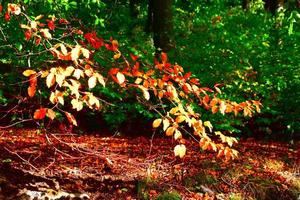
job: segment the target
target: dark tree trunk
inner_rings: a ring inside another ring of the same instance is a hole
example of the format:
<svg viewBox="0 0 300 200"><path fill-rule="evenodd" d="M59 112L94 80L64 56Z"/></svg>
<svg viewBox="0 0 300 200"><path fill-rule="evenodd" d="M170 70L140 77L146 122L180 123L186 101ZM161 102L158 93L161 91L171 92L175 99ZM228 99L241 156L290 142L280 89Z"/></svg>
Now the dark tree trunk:
<svg viewBox="0 0 300 200"><path fill-rule="evenodd" d="M250 4L249 0L243 0L242 4L242 8L245 10L249 10L249 2Z"/></svg>
<svg viewBox="0 0 300 200"><path fill-rule="evenodd" d="M151 32L153 32L153 36L154 44L157 49L161 49L162 51L166 52L174 48L174 45L172 40L173 34L173 14L172 10L173 0L149 0L148 11L148 19L146 27L146 31Z"/></svg>
<svg viewBox="0 0 300 200"><path fill-rule="evenodd" d="M284 5L284 0L265 0L265 9L270 11L273 15L275 15L277 8Z"/></svg>

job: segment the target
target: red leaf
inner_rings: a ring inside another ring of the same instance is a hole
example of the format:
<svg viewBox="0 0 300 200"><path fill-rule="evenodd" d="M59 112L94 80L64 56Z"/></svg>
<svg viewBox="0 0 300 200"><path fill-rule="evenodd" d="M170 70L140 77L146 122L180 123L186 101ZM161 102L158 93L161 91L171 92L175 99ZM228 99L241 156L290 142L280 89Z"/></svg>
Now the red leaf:
<svg viewBox="0 0 300 200"><path fill-rule="evenodd" d="M55 24L53 20L49 20L48 22L48 26L50 30L54 30L56 28Z"/></svg>
<svg viewBox="0 0 300 200"><path fill-rule="evenodd" d="M30 74L29 81L31 87L36 87L37 83L37 78L36 74L32 74L31 76Z"/></svg>
<svg viewBox="0 0 300 200"><path fill-rule="evenodd" d="M185 74L184 77L185 80L189 79L192 74L193 73L189 72Z"/></svg>
<svg viewBox="0 0 300 200"><path fill-rule="evenodd" d="M190 82L196 85L200 85L199 80L195 78L194 78L190 80Z"/></svg>
<svg viewBox="0 0 300 200"><path fill-rule="evenodd" d="M65 24L66 25L70 23L65 19L64 20L63 18L59 20L60 25L61 24Z"/></svg>
<svg viewBox="0 0 300 200"><path fill-rule="evenodd" d="M136 61L139 57L136 55L130 54L131 59L134 61Z"/></svg>
<svg viewBox="0 0 300 200"><path fill-rule="evenodd" d="M165 63L167 62L168 58L166 53L162 52L161 55L162 62Z"/></svg>
<svg viewBox="0 0 300 200"><path fill-rule="evenodd" d="M10 16L8 12L6 12L5 15L5 19L7 22L10 21Z"/></svg>
<svg viewBox="0 0 300 200"><path fill-rule="evenodd" d="M35 41L36 46L38 46L40 44L41 40L41 38L37 37Z"/></svg>
<svg viewBox="0 0 300 200"><path fill-rule="evenodd" d="M0 3L0 14L2 12L3 8L3 7Z"/></svg>
<svg viewBox="0 0 300 200"><path fill-rule="evenodd" d="M44 119L46 115L47 109L48 108L40 108L42 109L37 109L34 113L34 119L39 120Z"/></svg>
<svg viewBox="0 0 300 200"><path fill-rule="evenodd" d="M25 37L25 38L27 41L30 40L32 34L31 30L28 30L24 33Z"/></svg>
<svg viewBox="0 0 300 200"><path fill-rule="evenodd" d="M109 72L110 75L115 75L119 72L119 68L111 68Z"/></svg>

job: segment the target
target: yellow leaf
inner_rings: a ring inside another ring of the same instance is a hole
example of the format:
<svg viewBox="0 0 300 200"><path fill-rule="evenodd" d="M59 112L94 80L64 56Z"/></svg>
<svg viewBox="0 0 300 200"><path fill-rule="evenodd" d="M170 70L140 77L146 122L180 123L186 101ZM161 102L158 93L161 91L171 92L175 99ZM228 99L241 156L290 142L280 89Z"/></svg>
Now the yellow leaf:
<svg viewBox="0 0 300 200"><path fill-rule="evenodd" d="M89 50L81 47L81 49L80 49L82 53L85 58L89 58L90 53Z"/></svg>
<svg viewBox="0 0 300 200"><path fill-rule="evenodd" d="M119 52L112 57L116 60L120 58L121 57L121 53Z"/></svg>
<svg viewBox="0 0 300 200"><path fill-rule="evenodd" d="M98 99L92 94L89 94L88 98L89 97L88 103L90 107L91 106L95 105L96 108L99 108L100 107L100 103Z"/></svg>
<svg viewBox="0 0 300 200"><path fill-rule="evenodd" d="M63 82L65 79L65 75L63 74L56 74L56 81L60 87L62 86Z"/></svg>
<svg viewBox="0 0 300 200"><path fill-rule="evenodd" d="M221 114L222 112L223 116L225 114L226 106L225 102L223 101L221 101L220 104L219 109Z"/></svg>
<svg viewBox="0 0 300 200"><path fill-rule="evenodd" d="M181 144L180 145L176 145L174 149L174 152L175 156L180 156L178 157L183 158L184 157L186 153L186 149L185 145Z"/></svg>
<svg viewBox="0 0 300 200"><path fill-rule="evenodd" d="M210 121L205 121L204 124L204 126L208 127L211 133L213 128L213 127Z"/></svg>
<svg viewBox="0 0 300 200"><path fill-rule="evenodd" d="M64 54L62 55L67 55L68 53L67 49L64 44L61 43L60 46L61 52Z"/></svg>
<svg viewBox="0 0 300 200"><path fill-rule="evenodd" d="M162 121L162 119L157 119L155 120L154 120L152 125L154 129L155 128L156 128L160 126Z"/></svg>
<svg viewBox="0 0 300 200"><path fill-rule="evenodd" d="M46 84L49 89L55 82L55 75L52 73L48 74L48 75L46 79Z"/></svg>
<svg viewBox="0 0 300 200"><path fill-rule="evenodd" d="M51 92L51 94L49 98L49 99L52 104L56 104L57 100L56 96L54 92Z"/></svg>
<svg viewBox="0 0 300 200"><path fill-rule="evenodd" d="M47 116L52 120L56 117L56 113L51 109L47 109Z"/></svg>
<svg viewBox="0 0 300 200"><path fill-rule="evenodd" d="M167 127L166 134L168 136L172 136L175 130L176 130L175 127L169 127L168 129Z"/></svg>
<svg viewBox="0 0 300 200"><path fill-rule="evenodd" d="M25 70L23 73L24 76L28 77L34 74L35 74L37 73L33 70L28 69L29 70Z"/></svg>
<svg viewBox="0 0 300 200"><path fill-rule="evenodd" d="M143 80L142 78L138 78L135 80L135 84L139 85Z"/></svg>
<svg viewBox="0 0 300 200"><path fill-rule="evenodd" d="M96 86L96 82L97 80L95 76L91 76L88 81L88 85L90 89L94 88Z"/></svg>
<svg viewBox="0 0 300 200"><path fill-rule="evenodd" d="M150 94L147 89L143 86L139 85L138 87L142 90L144 98L147 100L151 99L150 98Z"/></svg>
<svg viewBox="0 0 300 200"><path fill-rule="evenodd" d="M50 34L49 29L40 29L40 31L45 38L48 39L52 39L52 35Z"/></svg>
<svg viewBox="0 0 300 200"><path fill-rule="evenodd" d="M178 124L184 122L186 119L186 117L182 115L178 115L180 116L177 116L175 120Z"/></svg>
<svg viewBox="0 0 300 200"><path fill-rule="evenodd" d="M83 108L83 102L79 101L77 100L79 99L73 99L71 100L72 108L77 110L78 111L82 110Z"/></svg>
<svg viewBox="0 0 300 200"><path fill-rule="evenodd" d="M163 120L163 130L166 131L166 130L170 125L170 123L168 119L166 118L164 119Z"/></svg>
<svg viewBox="0 0 300 200"><path fill-rule="evenodd" d="M119 83L119 84L123 84L125 81L125 76L120 72L118 72L116 76Z"/></svg>
<svg viewBox="0 0 300 200"><path fill-rule="evenodd" d="M65 70L63 74L67 77L72 75L72 74L75 69L73 66L68 66Z"/></svg>
<svg viewBox="0 0 300 200"><path fill-rule="evenodd" d="M41 71L41 78L44 78L48 76L49 72L50 71L45 70L47 71Z"/></svg>
<svg viewBox="0 0 300 200"><path fill-rule="evenodd" d="M75 69L73 75L77 80L80 79L81 75L83 78L84 75L82 70L80 69Z"/></svg>
<svg viewBox="0 0 300 200"><path fill-rule="evenodd" d="M179 108L177 107L172 108L169 112L169 113L174 115L175 114L178 112Z"/></svg>
<svg viewBox="0 0 300 200"><path fill-rule="evenodd" d="M104 87L105 87L105 83L104 79L102 75L97 73L96 75L99 83Z"/></svg>
<svg viewBox="0 0 300 200"><path fill-rule="evenodd" d="M75 48L74 47L71 51L71 58L74 62L75 61L79 58L80 51L80 47L81 49L80 45L76 45Z"/></svg>
<svg viewBox="0 0 300 200"><path fill-rule="evenodd" d="M182 137L182 135L180 131L176 129L175 131L174 138L175 140L183 138Z"/></svg>

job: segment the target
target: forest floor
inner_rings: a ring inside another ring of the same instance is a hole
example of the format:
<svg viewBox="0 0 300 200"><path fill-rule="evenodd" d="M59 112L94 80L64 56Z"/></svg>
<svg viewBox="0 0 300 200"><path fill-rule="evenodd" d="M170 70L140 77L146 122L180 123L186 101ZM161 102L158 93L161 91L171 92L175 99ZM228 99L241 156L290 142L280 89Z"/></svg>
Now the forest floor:
<svg viewBox="0 0 300 200"><path fill-rule="evenodd" d="M235 160L226 162L216 158L216 154L212 152L202 152L195 142L187 142L187 154L183 159L175 158L172 150L176 144L171 138L163 137L133 137L129 138L123 137L104 137L96 134L90 135L79 135L46 132L42 134L39 130L31 129L12 129L8 130L0 130L0 200L19 199L46 199L50 200L59 199L168 199L276 199L300 199L300 145L292 145L286 143L257 141L253 139L241 140L236 146L240 156Z"/></svg>

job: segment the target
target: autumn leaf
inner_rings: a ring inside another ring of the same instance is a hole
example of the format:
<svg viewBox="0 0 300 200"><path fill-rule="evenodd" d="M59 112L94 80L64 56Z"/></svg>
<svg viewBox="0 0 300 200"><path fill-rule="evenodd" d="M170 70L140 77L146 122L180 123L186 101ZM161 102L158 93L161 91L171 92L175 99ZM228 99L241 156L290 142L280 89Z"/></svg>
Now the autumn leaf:
<svg viewBox="0 0 300 200"><path fill-rule="evenodd" d="M49 89L55 82L55 77L54 73L50 73L50 75L49 73L46 79L46 84Z"/></svg>
<svg viewBox="0 0 300 200"><path fill-rule="evenodd" d="M182 137L182 135L180 131L179 130L175 130L174 138L175 140L183 138Z"/></svg>
<svg viewBox="0 0 300 200"><path fill-rule="evenodd" d="M185 156L186 152L186 148L184 144L179 144L181 145L176 145L174 149L174 152L175 156L180 156L178 157L183 158Z"/></svg>
<svg viewBox="0 0 300 200"><path fill-rule="evenodd" d="M178 115L180 116L177 116L175 120L178 124L184 122L186 119L186 117L182 115Z"/></svg>
<svg viewBox="0 0 300 200"><path fill-rule="evenodd" d="M81 75L83 78L84 74L83 71L80 69L75 69L73 75L77 80L80 79Z"/></svg>
<svg viewBox="0 0 300 200"><path fill-rule="evenodd" d="M47 116L52 120L54 120L56 116L56 113L51 109L47 109Z"/></svg>
<svg viewBox="0 0 300 200"><path fill-rule="evenodd" d="M161 54L161 58L163 63L166 63L168 59L168 57L166 53L162 52Z"/></svg>
<svg viewBox="0 0 300 200"><path fill-rule="evenodd" d="M77 110L78 111L82 110L83 108L83 102L78 100L79 99L73 99L71 100L72 108Z"/></svg>
<svg viewBox="0 0 300 200"><path fill-rule="evenodd" d="M41 109L37 109L34 113L34 117L33 118L37 120L40 120L45 118L47 110L47 108L39 108Z"/></svg>
<svg viewBox="0 0 300 200"><path fill-rule="evenodd" d="M77 122L75 118L71 113L67 112L65 112L65 114L69 122L74 125L77 126Z"/></svg>
<svg viewBox="0 0 300 200"><path fill-rule="evenodd" d="M159 127L161 125L162 119L157 119L153 121L152 127L155 128Z"/></svg>
<svg viewBox="0 0 300 200"><path fill-rule="evenodd" d="M80 45L76 45L75 48L74 47L71 51L71 57L72 61L77 61L78 57L79 58L81 46Z"/></svg>
<svg viewBox="0 0 300 200"><path fill-rule="evenodd" d="M166 118L164 119L163 120L163 130L166 131L166 130L170 125L170 123L168 119Z"/></svg>
<svg viewBox="0 0 300 200"><path fill-rule="evenodd" d="M35 74L37 73L33 70L28 69L29 70L25 70L23 73L24 76L28 77L34 74Z"/></svg>
<svg viewBox="0 0 300 200"><path fill-rule="evenodd" d="M169 127L168 129L167 127L166 134L167 136L171 136L175 133L173 132L177 129L174 127Z"/></svg>
<svg viewBox="0 0 300 200"><path fill-rule="evenodd" d="M34 96L36 92L36 86L29 86L28 89L28 93L29 97L32 97L30 98L34 97Z"/></svg>
<svg viewBox="0 0 300 200"><path fill-rule="evenodd" d="M125 81L125 76L120 72L119 71L116 75L116 77L118 81L118 82L120 85L124 83Z"/></svg>
<svg viewBox="0 0 300 200"><path fill-rule="evenodd" d="M96 86L97 78L95 76L91 76L88 81L88 85L90 89L94 88Z"/></svg>

